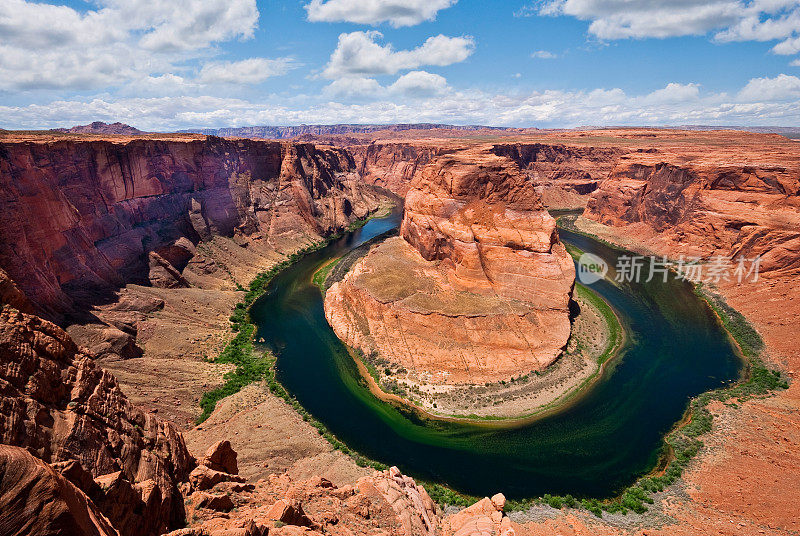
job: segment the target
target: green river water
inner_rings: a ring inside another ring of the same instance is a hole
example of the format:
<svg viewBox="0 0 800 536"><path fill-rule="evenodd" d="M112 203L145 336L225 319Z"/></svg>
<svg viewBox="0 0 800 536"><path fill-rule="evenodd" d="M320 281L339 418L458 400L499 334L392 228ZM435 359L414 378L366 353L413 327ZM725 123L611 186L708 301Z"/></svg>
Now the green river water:
<svg viewBox="0 0 800 536"><path fill-rule="evenodd" d="M310 280L321 264L398 225L400 216L396 212L389 217L371 220L361 229L304 258L275 277L268 290L252 307L250 314L268 348L277 354L277 378L300 403L349 447L415 477L442 483L462 492L481 496L501 491L511 498L535 497L546 493L598 497L613 495L656 465L665 435L682 416L691 397L738 380L743 365L726 334L705 302L697 297L689 284L672 278L666 283L616 283L603 279L590 287L615 309L628 330L627 347L583 397L557 413L525 425L501 428L450 422L422 420L372 396L360 378L353 360L325 321L321 292ZM603 258L612 267L623 252L586 237L560 230L561 240Z"/></svg>

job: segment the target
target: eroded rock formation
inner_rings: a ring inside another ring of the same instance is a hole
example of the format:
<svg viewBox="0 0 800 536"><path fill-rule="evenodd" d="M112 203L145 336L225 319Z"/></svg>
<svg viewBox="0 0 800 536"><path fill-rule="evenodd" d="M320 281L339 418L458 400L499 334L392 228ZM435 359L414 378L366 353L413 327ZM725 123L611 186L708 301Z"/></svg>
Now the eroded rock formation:
<svg viewBox="0 0 800 536"><path fill-rule="evenodd" d="M399 536L433 536L439 533L441 525L440 512L422 486L393 467L358 480L355 484L338 487L324 478L295 481L285 475L274 475L255 484L241 484L234 475L225 474L211 487L198 488L193 484L186 499L195 523L190 527L172 532L169 536L210 536L236 534L247 536L271 535L276 536L289 536L299 534L314 536L325 534L348 536L352 535L395 534Z"/></svg>
<svg viewBox="0 0 800 536"><path fill-rule="evenodd" d="M212 236L245 237L252 242L265 242L276 249L290 249L346 227L352 220L367 215L376 205L376 197L360 183L353 158L342 149L319 150L312 145L212 138L190 141L135 140L123 143L66 141L51 143L0 143L0 266L39 309L54 318L76 306L97 303L103 295L129 281L170 287L187 285L180 275L194 254L193 245Z"/></svg>
<svg viewBox="0 0 800 536"><path fill-rule="evenodd" d="M701 153L699 149L673 147L629 154L590 197L584 216L604 224L619 227L628 227L653 249L672 256L686 254L707 257L714 255L730 258L762 256L761 272L800 269L800 148L793 153L765 147L759 153L754 147L742 146Z"/></svg>
<svg viewBox="0 0 800 536"><path fill-rule="evenodd" d="M178 489L179 482L185 480L194 464L181 435L174 426L136 408L129 403L112 375L96 366L93 360L80 350L62 329L38 317L4 306L0 312L0 443L24 448L46 462L76 462L80 467L64 465L65 473L78 476L73 484L86 493L123 536L158 534L184 519L183 501ZM50 488L62 485L38 467L37 472L54 483L41 485ZM79 500L81 495L65 489L72 498L64 501Z"/></svg>
<svg viewBox="0 0 800 536"><path fill-rule="evenodd" d="M11 536L55 534L66 534L80 536L118 536L119 534L109 521L80 489L51 467L22 448L0 445L0 533Z"/></svg>
<svg viewBox="0 0 800 536"><path fill-rule="evenodd" d="M407 196L400 238L390 239L372 250L344 279L331 287L326 294L326 316L341 339L368 354L375 353L421 375L434 383L477 383L500 380L546 367L556 359L570 336L569 302L574 278L573 263L557 236L554 219L545 211L540 198L514 162L493 153L490 147L479 147L441 156L422 170Z"/></svg>

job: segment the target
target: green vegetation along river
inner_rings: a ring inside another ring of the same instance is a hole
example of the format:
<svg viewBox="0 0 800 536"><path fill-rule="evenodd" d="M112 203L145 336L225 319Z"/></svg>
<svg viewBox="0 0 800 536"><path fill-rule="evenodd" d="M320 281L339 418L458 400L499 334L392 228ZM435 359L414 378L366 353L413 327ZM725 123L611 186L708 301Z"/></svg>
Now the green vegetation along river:
<svg viewBox="0 0 800 536"><path fill-rule="evenodd" d="M557 413L522 426L504 428L438 421L423 421L371 396L351 357L325 321L321 292L311 279L321 264L400 224L397 212L388 217L369 221L364 227L309 255L276 276L265 293L249 311L267 345L277 356L277 377L311 414L348 446L373 459L390 464L415 477L442 483L465 493L482 496L501 491L511 498L535 497L546 493L598 497L611 496L656 466L665 434L680 420L691 397L738 380L743 365L727 335L706 303L696 296L688 283L672 279L665 283L618 283L605 279L590 287L615 309L629 332L626 348L583 397ZM562 241L603 258L612 268L621 252L593 239L561 230Z"/></svg>

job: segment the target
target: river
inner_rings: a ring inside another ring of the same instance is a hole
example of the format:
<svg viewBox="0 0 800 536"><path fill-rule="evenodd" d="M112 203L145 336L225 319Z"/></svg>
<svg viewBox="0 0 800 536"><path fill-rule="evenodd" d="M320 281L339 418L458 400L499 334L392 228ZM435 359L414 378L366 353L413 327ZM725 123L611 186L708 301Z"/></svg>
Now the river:
<svg viewBox="0 0 800 536"><path fill-rule="evenodd" d="M398 225L401 215L396 212L385 218L370 220L364 227L305 257L275 277L266 293L252 307L251 316L268 348L277 355L277 378L300 403L349 447L415 477L442 483L462 492L482 496L501 491L511 498L537 497L545 493L603 498L614 494L656 465L665 434L679 421L693 395L737 381L743 366L727 335L706 303L695 295L689 283L671 279L666 283L615 283L607 278L590 286L617 311L629 334L626 348L583 397L560 412L522 426L502 428L438 421L423 421L373 397L363 383L352 360L325 320L321 291L311 283L312 274L330 258L337 256ZM560 230L561 240L603 258L612 268L623 252L584 236Z"/></svg>

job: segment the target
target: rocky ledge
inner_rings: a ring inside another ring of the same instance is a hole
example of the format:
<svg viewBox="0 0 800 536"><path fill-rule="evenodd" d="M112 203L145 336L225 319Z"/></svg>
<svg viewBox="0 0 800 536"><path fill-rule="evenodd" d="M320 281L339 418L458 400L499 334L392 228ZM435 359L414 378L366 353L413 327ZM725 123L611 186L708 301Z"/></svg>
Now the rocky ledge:
<svg viewBox="0 0 800 536"><path fill-rule="evenodd" d="M574 280L574 264L557 235L555 223L515 162L495 154L490 147L476 147L439 157L420 172L407 195L401 237L390 239L372 250L341 281L333 284L325 295L326 317L338 336L349 345L410 372L419 383L452 384L495 382L544 368L554 362L568 341L571 327L568 308Z"/></svg>

